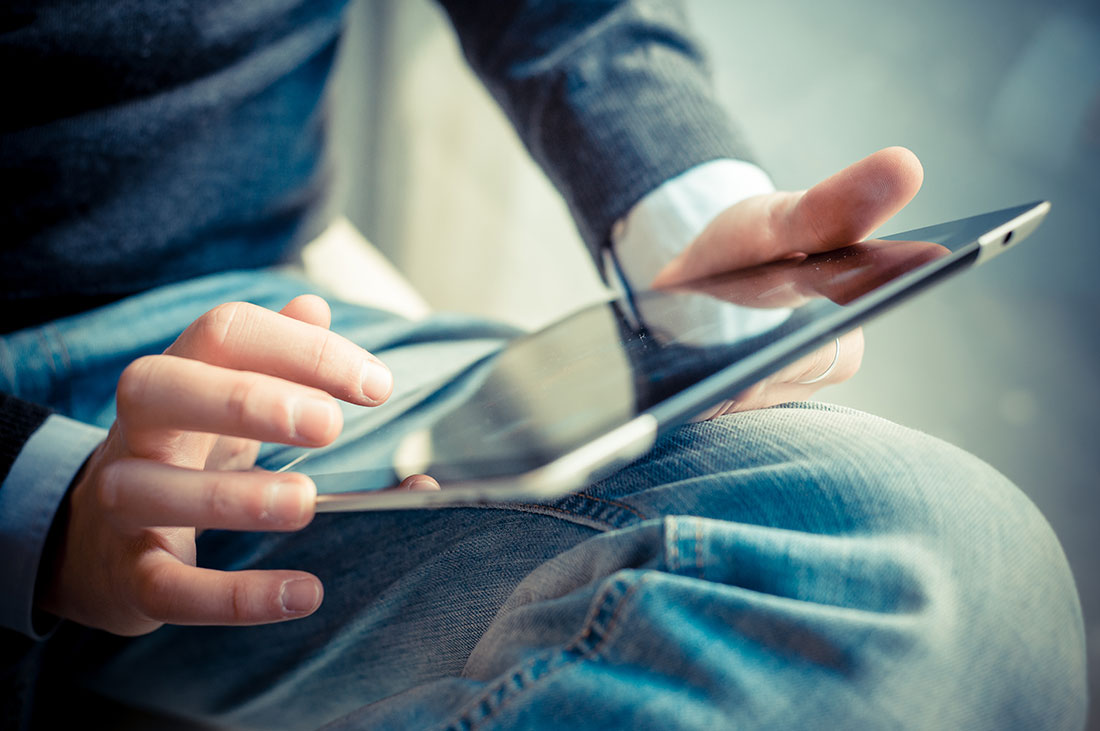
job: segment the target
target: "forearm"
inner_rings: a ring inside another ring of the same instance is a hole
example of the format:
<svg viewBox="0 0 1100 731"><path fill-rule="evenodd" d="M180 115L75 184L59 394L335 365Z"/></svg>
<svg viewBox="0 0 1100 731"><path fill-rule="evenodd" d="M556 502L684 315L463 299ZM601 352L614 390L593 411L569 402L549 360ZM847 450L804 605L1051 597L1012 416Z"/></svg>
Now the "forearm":
<svg viewBox="0 0 1100 731"><path fill-rule="evenodd" d="M664 182L701 163L718 158L748 159L726 114L713 98L701 51L688 32L683 11L678 3L637 0L630 2L577 2L544 3L520 0L488 3L465 0L441 0L457 29L467 58L508 114L528 149L562 192L590 249L595 253L606 243L613 223L627 214L633 205Z"/></svg>

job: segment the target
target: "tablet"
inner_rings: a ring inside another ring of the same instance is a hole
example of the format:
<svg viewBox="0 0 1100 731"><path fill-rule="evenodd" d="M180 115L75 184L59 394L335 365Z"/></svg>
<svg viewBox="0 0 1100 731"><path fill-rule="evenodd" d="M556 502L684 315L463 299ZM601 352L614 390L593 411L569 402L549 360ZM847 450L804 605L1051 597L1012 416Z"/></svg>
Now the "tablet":
<svg viewBox="0 0 1100 731"><path fill-rule="evenodd" d="M310 475L318 487L317 511L402 509L514 501L546 501L583 487L646 453L661 435L917 293L981 263L1018 243L1039 225L1050 207L1043 201L879 238L820 254L759 265L670 290L628 293L583 309L538 332L521 335L477 362L435 395L428 417L391 419L360 438L386 446L384 463L360 471L325 473L324 447L295 460L293 467ZM441 490L389 490L410 474L430 474L441 486Z"/></svg>

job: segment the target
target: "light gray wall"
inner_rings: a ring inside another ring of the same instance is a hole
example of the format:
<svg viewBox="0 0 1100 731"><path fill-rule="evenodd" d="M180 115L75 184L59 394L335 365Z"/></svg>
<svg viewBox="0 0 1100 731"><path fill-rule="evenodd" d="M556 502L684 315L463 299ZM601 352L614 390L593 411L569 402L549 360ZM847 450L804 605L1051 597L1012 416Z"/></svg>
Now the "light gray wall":
<svg viewBox="0 0 1100 731"><path fill-rule="evenodd" d="M355 5L334 91L334 109L337 120L336 161L341 168L349 218L397 265L436 309L467 311L531 328L541 326L567 311L603 296L604 291L565 207L541 171L530 161L507 121L466 66L441 10L425 1L366 0ZM383 54L368 52L372 41L387 49ZM363 117L371 134L361 135Z"/></svg>
<svg viewBox="0 0 1100 731"><path fill-rule="evenodd" d="M1086 613L1093 698L1091 728L1100 728L1100 386L1100 290L1097 286L1100 216L1100 7L1094 3L958 2L884 3L875 1L748 3L696 0L689 4L712 54L719 95L743 123L763 162L781 187L801 188L877 148L898 143L914 149L926 167L923 191L885 228L897 231L1041 198L1053 201L1052 215L1035 236L1011 253L868 326L865 364L856 379L823 393L821 398L861 408L940 436L986 459L1014 480L1042 508L1061 539L1073 566Z"/></svg>

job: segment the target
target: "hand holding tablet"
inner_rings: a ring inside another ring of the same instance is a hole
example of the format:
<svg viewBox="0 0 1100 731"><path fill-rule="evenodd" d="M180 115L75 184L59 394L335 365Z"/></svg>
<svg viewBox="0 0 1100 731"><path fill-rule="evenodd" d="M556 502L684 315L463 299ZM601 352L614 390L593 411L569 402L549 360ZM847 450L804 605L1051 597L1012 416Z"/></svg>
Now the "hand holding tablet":
<svg viewBox="0 0 1100 731"><path fill-rule="evenodd" d="M921 167L909 151L893 147L870 156L803 193L775 193L747 199L721 213L690 247L658 274L651 291L626 293L611 302L586 308L541 331L518 338L473 370L431 422L406 433L386 433L404 422L396 419L364 438L396 444L387 468L348 472L327 471L324 449L302 456L294 467L311 475L318 486L317 511L409 508L516 500L547 500L578 488L647 451L659 435L694 418L808 398L817 388L849 378L858 368L863 349L859 324L926 288L968 268L1020 241L1042 221L1050 204L1034 203L873 240L862 240L910 200L921 183ZM439 490L387 490L419 472L429 474L442 486Z"/></svg>

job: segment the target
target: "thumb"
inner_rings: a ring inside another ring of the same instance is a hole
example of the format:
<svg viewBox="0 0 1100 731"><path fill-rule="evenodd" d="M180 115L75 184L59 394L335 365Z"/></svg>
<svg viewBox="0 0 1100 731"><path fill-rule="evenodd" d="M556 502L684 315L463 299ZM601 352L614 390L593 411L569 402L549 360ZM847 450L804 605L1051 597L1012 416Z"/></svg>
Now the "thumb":
<svg viewBox="0 0 1100 731"><path fill-rule="evenodd" d="M919 189L923 178L923 170L915 155L905 148L891 147L877 152L845 168L806 191L794 193L780 192L749 198L721 212L689 246L659 273L652 285L658 287L671 286L783 259L797 253L812 254L859 242L908 203Z"/></svg>
<svg viewBox="0 0 1100 731"><path fill-rule="evenodd" d="M788 201L785 214L778 219L786 228L785 237L799 252L814 253L852 244L862 240L905 206L917 194L923 179L923 169L917 157L905 147L891 147L879 151L849 166Z"/></svg>

